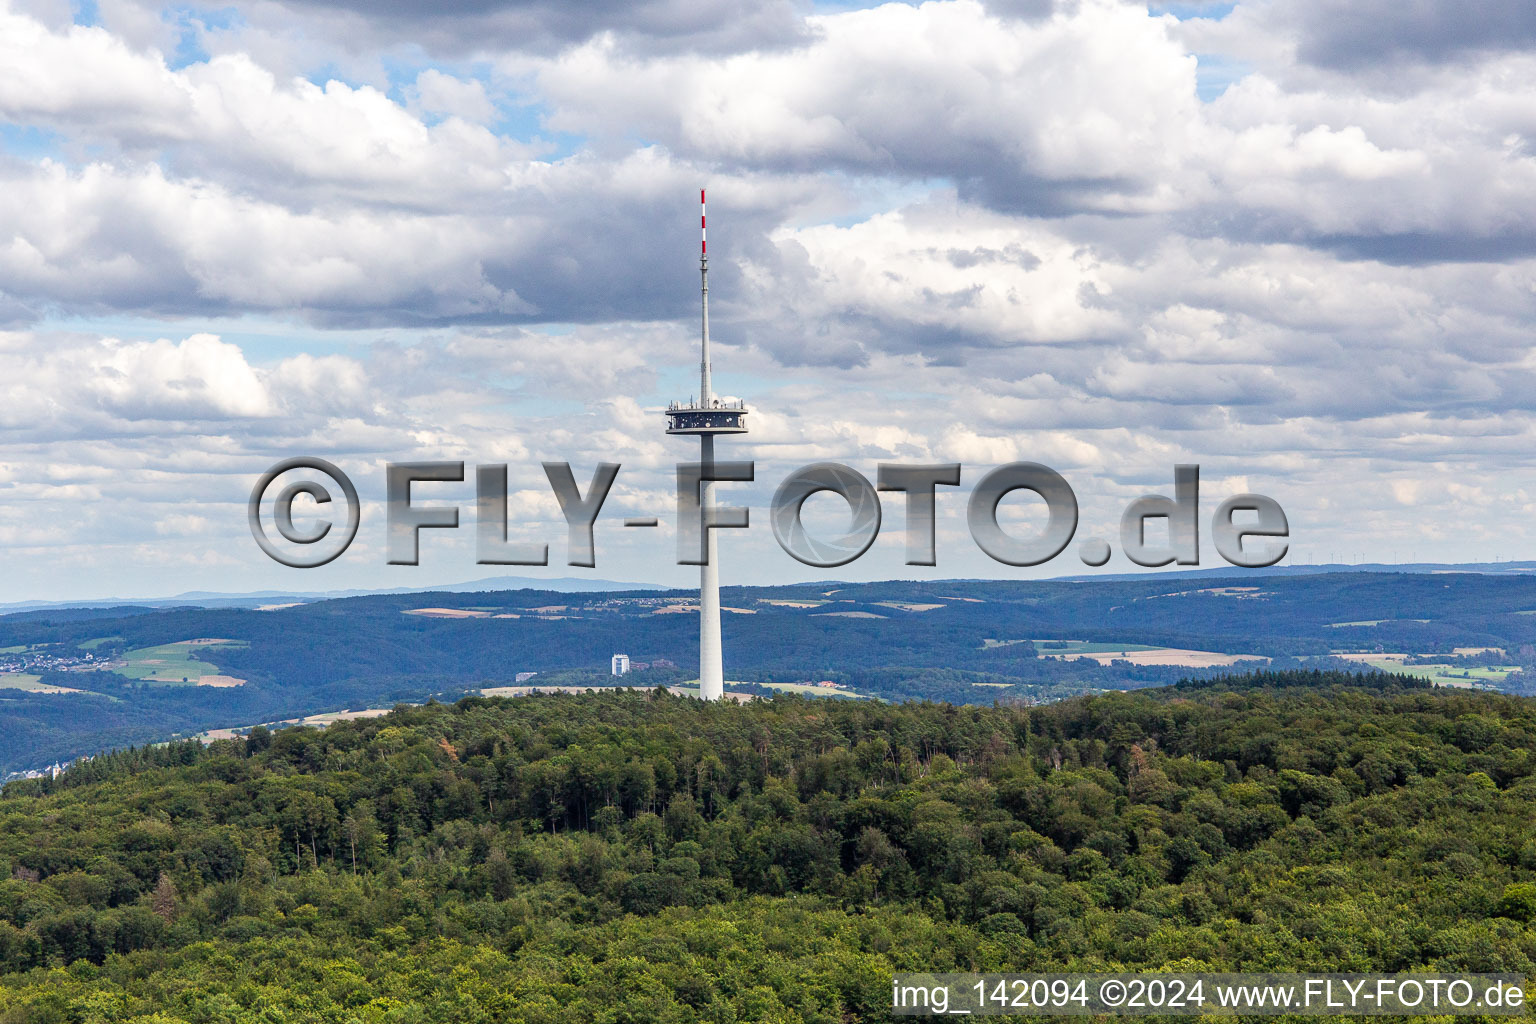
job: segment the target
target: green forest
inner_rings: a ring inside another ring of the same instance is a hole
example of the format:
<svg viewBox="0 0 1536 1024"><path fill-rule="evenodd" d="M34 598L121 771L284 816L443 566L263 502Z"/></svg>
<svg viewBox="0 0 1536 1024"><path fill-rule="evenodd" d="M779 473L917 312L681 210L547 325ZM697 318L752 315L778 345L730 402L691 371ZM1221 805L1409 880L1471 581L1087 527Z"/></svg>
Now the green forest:
<svg viewBox="0 0 1536 1024"><path fill-rule="evenodd" d="M0 798L0 1008L3 1024L70 1022L842 1022L887 1019L893 971L1184 970L1536 972L1536 702L1517 696L1435 690L1406 677L1295 672L1224 678L1032 707L830 701L790 697L712 705L651 689L406 706L380 719L118 751L78 764L56 779L12 782Z"/></svg>

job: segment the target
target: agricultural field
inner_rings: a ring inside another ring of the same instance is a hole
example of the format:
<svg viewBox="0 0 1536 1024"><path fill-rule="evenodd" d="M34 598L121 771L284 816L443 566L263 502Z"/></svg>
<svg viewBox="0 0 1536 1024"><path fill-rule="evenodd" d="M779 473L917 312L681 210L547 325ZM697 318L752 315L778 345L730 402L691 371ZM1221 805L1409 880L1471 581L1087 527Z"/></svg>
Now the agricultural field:
<svg viewBox="0 0 1536 1024"><path fill-rule="evenodd" d="M1386 671L1417 676L1428 680L1436 685L1467 689L1496 689L1513 673L1519 670L1519 666L1509 665L1468 667L1439 663L1411 665L1404 663L1409 654L1395 652L1376 654L1337 654L1336 657ZM1483 649L1462 648L1457 653Z"/></svg>
<svg viewBox="0 0 1536 1024"><path fill-rule="evenodd" d="M615 690L627 688L621 684L604 686L588 685L542 685L529 684L521 685L482 687L479 692L483 697L516 697L542 693L583 693L589 690Z"/></svg>
<svg viewBox="0 0 1536 1024"><path fill-rule="evenodd" d="M5 673L0 675L0 689L20 690L34 693L57 694L82 692L77 689L49 685L41 683L40 676L28 673Z"/></svg>
<svg viewBox="0 0 1536 1024"><path fill-rule="evenodd" d="M107 636L89 639L81 642L77 645L80 649L92 651L106 643L123 641L121 636ZM14 648L5 650L20 650L25 648ZM0 651L1 654L6 651Z"/></svg>
<svg viewBox="0 0 1536 1024"><path fill-rule="evenodd" d="M102 666L131 679L146 682L173 685L199 685L225 687L242 685L244 681L222 674L217 666L196 656L198 652L224 647L245 646L245 642L214 639L195 639L133 650L125 653L120 661Z"/></svg>
<svg viewBox="0 0 1536 1024"><path fill-rule="evenodd" d="M1153 646L1133 644L1113 643L1100 643L1070 640L1057 640L1036 639L1028 641L1034 643L1041 657L1071 657L1086 655L1148 651L1161 649Z"/></svg>
<svg viewBox="0 0 1536 1024"><path fill-rule="evenodd" d="M428 607L427 608L403 609L401 614L434 618L459 619L482 618L489 617L490 612L480 609Z"/></svg>
<svg viewBox="0 0 1536 1024"><path fill-rule="evenodd" d="M867 695L855 692L843 687L821 687L813 684L768 682L759 684L779 692L794 693L806 696L825 697L836 697L852 699L867 699Z"/></svg>
<svg viewBox="0 0 1536 1024"><path fill-rule="evenodd" d="M318 714L262 724L269 728L278 729L290 726L302 726L318 728L325 728L340 721L349 721L380 717L391 712L393 708L371 708ZM214 728L191 737L202 743L208 743L217 740L227 740L248 733L252 726Z"/></svg>
<svg viewBox="0 0 1536 1024"><path fill-rule="evenodd" d="M349 721L380 717L390 713L393 708L371 708L318 714L274 724L278 726L289 724L322 728L340 721Z"/></svg>
<svg viewBox="0 0 1536 1024"><path fill-rule="evenodd" d="M1266 596L1265 592L1254 586L1222 586L1160 594L1149 595L1146 600L1201 596L1227 597L1240 600L1249 599L1260 599Z"/></svg>
<svg viewBox="0 0 1536 1024"><path fill-rule="evenodd" d="M696 604L668 604L653 609L650 614L655 615L688 614L697 615L700 607ZM721 611L737 614L748 615L756 615L758 610L734 606L721 605ZM551 616L548 618L558 618L566 616Z"/></svg>
<svg viewBox="0 0 1536 1024"><path fill-rule="evenodd" d="M1402 622L1428 623L1433 620L1426 618L1404 618L1400 619L1386 619L1364 620L1337 622L1325 624L1329 628L1364 627L1372 627L1379 626L1385 623Z"/></svg>
<svg viewBox="0 0 1536 1024"><path fill-rule="evenodd" d="M1133 644L1095 643L1072 641L1035 641L1038 657L1062 660L1087 658L1106 666L1115 661L1122 661L1141 666L1169 666L1199 668L1225 667L1244 662L1268 662L1267 658L1255 655L1229 654L1216 652Z"/></svg>
<svg viewBox="0 0 1536 1024"><path fill-rule="evenodd" d="M669 693L678 696L700 698L700 691L695 680L694 684L686 685L673 685L667 687ZM746 703L755 699L753 694L727 690L723 694L723 700L739 703Z"/></svg>

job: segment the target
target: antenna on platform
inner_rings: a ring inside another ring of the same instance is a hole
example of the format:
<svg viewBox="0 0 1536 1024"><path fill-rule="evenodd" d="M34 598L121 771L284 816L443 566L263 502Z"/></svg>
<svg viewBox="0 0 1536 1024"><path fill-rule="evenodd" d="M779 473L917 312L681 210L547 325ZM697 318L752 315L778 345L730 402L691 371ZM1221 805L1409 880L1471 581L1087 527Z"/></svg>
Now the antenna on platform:
<svg viewBox="0 0 1536 1024"><path fill-rule="evenodd" d="M702 406L709 407L712 397L708 303L708 287L707 276L708 270L707 239L706 196L705 189L700 190L701 222L701 254L700 258L702 318L701 337L700 396Z"/></svg>

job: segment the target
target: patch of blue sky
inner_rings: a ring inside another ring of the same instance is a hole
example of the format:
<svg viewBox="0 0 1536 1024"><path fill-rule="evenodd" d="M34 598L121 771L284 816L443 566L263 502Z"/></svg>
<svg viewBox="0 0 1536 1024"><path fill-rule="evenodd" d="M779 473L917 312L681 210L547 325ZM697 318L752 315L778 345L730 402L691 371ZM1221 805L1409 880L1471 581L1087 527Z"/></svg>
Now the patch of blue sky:
<svg viewBox="0 0 1536 1024"><path fill-rule="evenodd" d="M952 193L956 186L947 176L907 179L880 177L861 177L837 171L832 177L839 181L851 202L831 217L820 210L810 211L803 217L789 221L784 226L795 229L823 225L846 228L865 222L874 216L921 202L938 193Z"/></svg>
<svg viewBox="0 0 1536 1024"><path fill-rule="evenodd" d="M192 64L205 62L211 57L203 45L203 37L206 32L238 29L246 24L244 17L233 7L211 8L192 6L172 6L163 10L161 16L163 20L176 26L178 32L177 45L167 59L170 69L179 70Z"/></svg>
<svg viewBox="0 0 1536 1024"><path fill-rule="evenodd" d="M583 135L548 130L545 125L551 109L534 95L514 91L498 80L488 62L450 63L433 60L418 48L412 48L380 56L379 63L388 83L384 91L390 100L404 107L412 106L413 89L419 76L430 69L464 81L479 81L496 115L486 127L501 137L522 142L537 140L545 145L540 157L547 160L564 159L580 151L588 141ZM335 64L326 64L305 74L308 80L321 88L334 79L355 89L369 83L354 80ZM420 114L426 124L436 124L449 115L434 112Z"/></svg>
<svg viewBox="0 0 1536 1024"><path fill-rule="evenodd" d="M811 7L813 14L835 14L849 11L870 9L885 5L892 2L901 2L901 0L813 0ZM911 0L906 6L918 6L918 0Z"/></svg>
<svg viewBox="0 0 1536 1024"><path fill-rule="evenodd" d="M112 316L51 316L35 325L33 330L71 332L115 338L126 341L180 340L195 334L212 334L240 347L250 361L260 364L275 362L305 353L316 356L359 354L370 344L383 340L413 345L429 332L404 329L322 329L310 327L297 321L251 316L168 319L127 315Z"/></svg>
<svg viewBox="0 0 1536 1024"><path fill-rule="evenodd" d="M492 96L492 101L498 113L498 119L488 127L502 137L525 141L537 139L549 147L541 155L542 159L552 161L564 159L574 155L586 145L588 140L584 135L548 130L546 120L551 112L545 104L536 100L521 100L514 98Z"/></svg>
<svg viewBox="0 0 1536 1024"><path fill-rule="evenodd" d="M353 88L360 88L364 86L374 84L352 79L337 63L327 62L306 72L303 77L313 84L323 89L329 82L336 81Z"/></svg>
<svg viewBox="0 0 1536 1024"><path fill-rule="evenodd" d="M75 24L86 26L95 26L99 24L99 12L96 0L71 0L72 19Z"/></svg>
<svg viewBox="0 0 1536 1024"><path fill-rule="evenodd" d="M1233 11L1238 4L1224 0L1217 2L1201 2L1193 0L1193 2L1157 3L1149 4L1149 13L1154 15L1169 14L1180 20L1199 18L1221 20Z"/></svg>
<svg viewBox="0 0 1536 1024"><path fill-rule="evenodd" d="M49 159L64 161L60 136L52 130L37 126L0 122L0 151L9 156L34 161Z"/></svg>
<svg viewBox="0 0 1536 1024"><path fill-rule="evenodd" d="M420 47L413 44L402 51L380 54L379 62L389 82L387 94L394 102L404 105L408 99L408 93L421 73L430 68L461 78L482 77L478 74L468 73L464 69L431 60Z"/></svg>
<svg viewBox="0 0 1536 1024"><path fill-rule="evenodd" d="M1201 101L1210 102L1218 98L1233 84L1248 75L1252 69L1247 63L1218 54L1196 54L1197 62L1196 76L1197 94Z"/></svg>
<svg viewBox="0 0 1536 1024"><path fill-rule="evenodd" d="M178 34L177 43L172 53L167 56L167 65L172 70L178 71L194 64L205 63L210 59L210 55L203 46L201 33L196 26L182 21L178 26Z"/></svg>

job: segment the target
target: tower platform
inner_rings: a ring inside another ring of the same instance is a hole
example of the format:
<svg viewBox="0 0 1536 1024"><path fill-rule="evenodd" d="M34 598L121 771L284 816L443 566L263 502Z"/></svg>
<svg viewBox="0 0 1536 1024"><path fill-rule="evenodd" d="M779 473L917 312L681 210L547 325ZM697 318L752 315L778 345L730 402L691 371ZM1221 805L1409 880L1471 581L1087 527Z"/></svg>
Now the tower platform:
<svg viewBox="0 0 1536 1024"><path fill-rule="evenodd" d="M666 433L671 434L694 435L737 434L749 431L745 421L748 410L743 402L724 402L718 399L712 399L706 404L692 403L687 404L675 403L669 406L666 412L668 423Z"/></svg>

